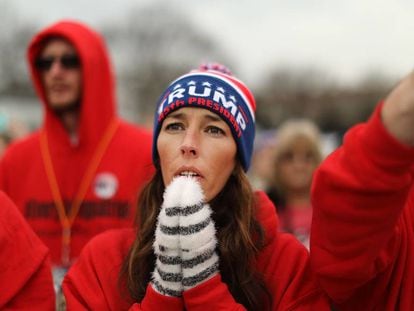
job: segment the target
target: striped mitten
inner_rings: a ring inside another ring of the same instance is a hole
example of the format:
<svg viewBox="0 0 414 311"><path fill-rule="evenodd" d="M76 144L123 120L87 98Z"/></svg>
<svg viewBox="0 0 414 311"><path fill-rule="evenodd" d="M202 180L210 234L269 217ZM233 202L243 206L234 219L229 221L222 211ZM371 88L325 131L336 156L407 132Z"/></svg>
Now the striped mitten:
<svg viewBox="0 0 414 311"><path fill-rule="evenodd" d="M166 189L164 193L164 200L159 215L155 235L155 240L153 246L156 257L156 262L155 269L152 276L152 287L158 292L164 295L180 297L182 293L182 275L179 239L179 203L181 200L182 191L176 181L175 179Z"/></svg>
<svg viewBox="0 0 414 311"><path fill-rule="evenodd" d="M211 215L212 211L209 205L204 203L204 195L201 187L195 178L186 177L177 178L182 195L180 203L180 216L179 220L180 232L180 240L183 278L182 283L185 290L192 288L218 273L219 259L215 249L217 244L215 227Z"/></svg>

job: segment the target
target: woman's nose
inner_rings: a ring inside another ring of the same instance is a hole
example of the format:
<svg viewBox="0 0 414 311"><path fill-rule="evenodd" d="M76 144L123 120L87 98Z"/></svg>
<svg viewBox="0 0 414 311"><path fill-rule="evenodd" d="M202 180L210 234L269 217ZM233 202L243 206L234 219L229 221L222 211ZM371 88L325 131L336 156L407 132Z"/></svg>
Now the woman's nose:
<svg viewBox="0 0 414 311"><path fill-rule="evenodd" d="M192 146L185 145L181 146L181 151L182 155L196 156L198 154L197 149Z"/></svg>
<svg viewBox="0 0 414 311"><path fill-rule="evenodd" d="M187 131L183 139L180 149L182 155L185 156L195 157L198 156L199 151L198 150L198 139L199 139L196 134L191 131Z"/></svg>

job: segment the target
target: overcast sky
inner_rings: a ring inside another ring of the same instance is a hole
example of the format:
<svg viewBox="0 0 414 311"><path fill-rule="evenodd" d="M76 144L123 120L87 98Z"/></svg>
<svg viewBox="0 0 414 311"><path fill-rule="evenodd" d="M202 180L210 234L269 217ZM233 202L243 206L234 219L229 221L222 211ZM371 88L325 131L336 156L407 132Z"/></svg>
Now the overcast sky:
<svg viewBox="0 0 414 311"><path fill-rule="evenodd" d="M284 0L168 0L168 2L184 12L209 34L214 36L239 67L244 80L248 82L259 77L262 70L271 66L293 66L297 68L310 67L320 68L334 77L346 82L352 81L369 71L373 71L389 75L394 78L402 77L414 67L414 43L413 39L414 23L414 1L410 0ZM121 22L132 8L163 0L33 0L12 0L13 5L17 8L19 20L30 19L47 23L63 17L73 17L97 26L109 20L113 22Z"/></svg>

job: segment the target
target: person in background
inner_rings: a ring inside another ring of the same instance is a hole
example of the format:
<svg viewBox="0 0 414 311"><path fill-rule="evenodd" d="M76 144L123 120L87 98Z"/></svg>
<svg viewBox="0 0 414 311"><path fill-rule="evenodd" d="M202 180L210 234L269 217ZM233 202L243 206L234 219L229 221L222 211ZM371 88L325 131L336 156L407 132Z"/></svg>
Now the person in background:
<svg viewBox="0 0 414 311"><path fill-rule="evenodd" d="M414 167L414 72L401 80L385 99L380 102L367 122L356 125L346 133L342 146L324 160L316 172L312 189L312 203L314 209L310 249L312 265L324 290L334 300L339 310L414 310L414 304Z"/></svg>
<svg viewBox="0 0 414 311"><path fill-rule="evenodd" d="M49 252L45 245L42 243L24 219L14 204L4 193L0 191L0 265L1 269L0 278L0 310L54 310L55 306L55 295L51 273Z"/></svg>
<svg viewBox="0 0 414 311"><path fill-rule="evenodd" d="M213 64L180 76L170 84L160 97L154 119L153 162L156 168L154 177L141 193L138 209L137 229L114 230L95 237L85 248L76 264L70 269L63 283L63 289L69 309L78 310L261 310L329 310L328 301L315 282L309 266L307 250L292 236L278 231L275 208L264 193L253 191L246 174L251 160L255 128L255 100L247 86L219 66Z"/></svg>
<svg viewBox="0 0 414 311"><path fill-rule="evenodd" d="M273 176L271 186L267 191L271 200L275 203L280 220L280 227L283 231L293 233L309 250L309 238L311 226L312 214L312 209L310 195L311 184L314 171L317 167L322 159L321 136L319 129L316 124L307 119L290 119L281 124L278 129L275 136L275 141L272 171Z"/></svg>
<svg viewBox="0 0 414 311"><path fill-rule="evenodd" d="M85 244L95 235L108 229L132 226L135 213L137 196L142 184L149 179L154 170L151 161L151 133L144 129L128 123L118 117L116 109L115 83L107 49L103 37L85 24L70 20L62 20L43 29L32 38L27 53L32 80L43 107L44 119L40 129L9 147L0 162L0 187L16 204L29 224L50 250L56 284L60 283L60 278L77 257Z"/></svg>

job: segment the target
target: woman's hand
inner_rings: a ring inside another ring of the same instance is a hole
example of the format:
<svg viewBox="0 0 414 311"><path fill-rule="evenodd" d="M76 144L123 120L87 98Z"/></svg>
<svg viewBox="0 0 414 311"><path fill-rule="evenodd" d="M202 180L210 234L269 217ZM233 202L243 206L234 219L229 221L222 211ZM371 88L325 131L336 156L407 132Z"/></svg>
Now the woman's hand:
<svg viewBox="0 0 414 311"><path fill-rule="evenodd" d="M385 100L382 110L382 119L385 126L390 133L398 140L402 143L407 145L414 146L414 72L411 72L408 76L403 79L392 91Z"/></svg>
<svg viewBox="0 0 414 311"><path fill-rule="evenodd" d="M181 199L181 191L177 191L173 183L164 191L164 200L159 215L155 235L155 240L153 245L156 258L156 265L153 274L152 285L155 290L164 295L180 297L183 289L182 282L181 253L179 231L179 206Z"/></svg>
<svg viewBox="0 0 414 311"><path fill-rule="evenodd" d="M216 234L214 223L211 217L212 212L209 204L204 203L204 195L201 187L196 179L187 177L180 177L176 179L177 183L177 190L180 189L183 195L180 206L180 215L179 219L180 233L180 241L183 279L182 282L184 290L192 288L210 278L218 273L219 263L219 259L215 250L217 245Z"/></svg>
<svg viewBox="0 0 414 311"><path fill-rule="evenodd" d="M195 178L181 176L174 179L167 187L164 194L164 201L158 219L154 244L154 251L157 258L152 283L155 290L164 295L180 297L183 291L194 287L218 273L219 261L215 250L217 243L214 224L211 215L212 211L209 205L204 202L204 195L201 187Z"/></svg>

